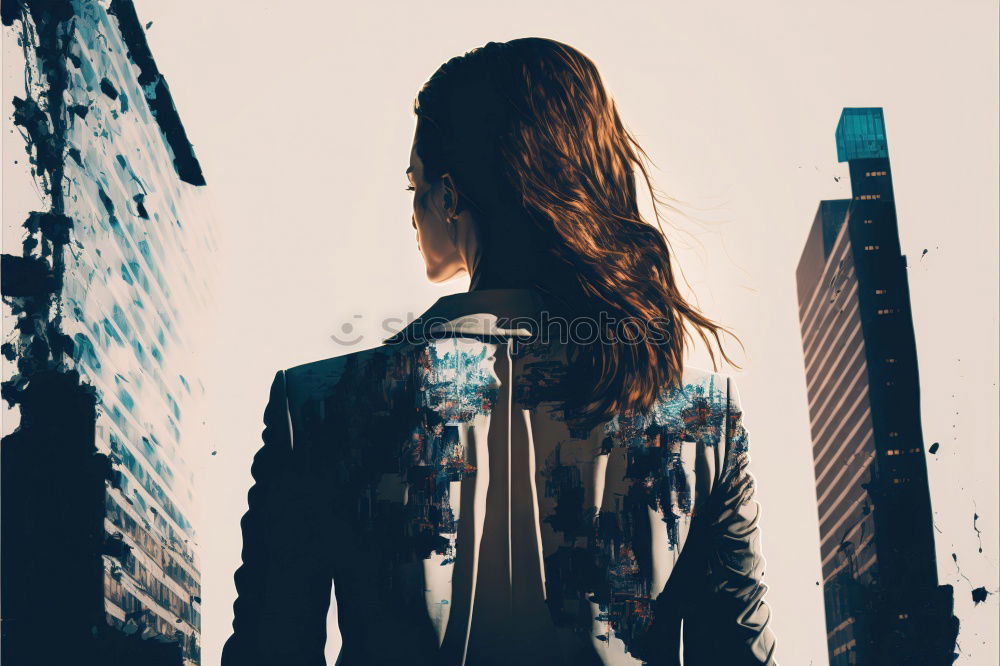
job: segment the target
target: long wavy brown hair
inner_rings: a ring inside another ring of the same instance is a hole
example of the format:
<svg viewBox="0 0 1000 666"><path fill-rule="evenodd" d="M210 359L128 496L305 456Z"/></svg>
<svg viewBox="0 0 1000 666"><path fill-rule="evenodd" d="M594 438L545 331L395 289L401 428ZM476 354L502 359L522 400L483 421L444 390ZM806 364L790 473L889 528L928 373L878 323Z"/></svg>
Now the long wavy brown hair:
<svg viewBox="0 0 1000 666"><path fill-rule="evenodd" d="M639 336L621 344L569 344L570 365L565 409L574 419L595 423L626 410L648 410L665 388L680 383L685 348L695 332L708 348L715 367L717 346L721 358L735 366L721 344L720 333L731 333L699 312L678 290L669 245L660 225L660 207L666 204L651 184L644 151L625 127L593 61L564 43L542 38L522 38L503 43L491 42L443 64L419 91L414 108L417 117L416 148L429 183L449 172L459 193L459 209L472 208L484 254L473 277L472 289L534 287L555 311L573 317L606 315L605 321L657 322L661 336ZM636 171L646 180L658 224L650 224L639 212ZM617 331L610 329L602 337L614 340Z"/></svg>

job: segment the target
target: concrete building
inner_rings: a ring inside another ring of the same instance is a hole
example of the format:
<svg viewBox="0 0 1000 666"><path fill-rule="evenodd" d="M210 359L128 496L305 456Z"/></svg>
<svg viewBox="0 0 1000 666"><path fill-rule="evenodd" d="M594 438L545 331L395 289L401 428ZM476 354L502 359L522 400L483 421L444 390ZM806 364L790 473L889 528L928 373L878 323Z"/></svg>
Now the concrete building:
<svg viewBox="0 0 1000 666"><path fill-rule="evenodd" d="M906 271L906 258L901 254L883 112L880 108L844 108L835 134L839 161L849 163L851 198L820 202L796 273L815 471L829 653L831 666L851 664L950 664L957 631L950 586L938 586L931 510L920 416L918 369Z"/></svg>
<svg viewBox="0 0 1000 666"><path fill-rule="evenodd" d="M22 248L3 254L3 295L14 330L5 330L3 354L10 371L3 387L3 398L19 409L19 426L2 440L2 602L4 663L199 664L200 596L192 451L207 446L200 404L205 389L198 377L199 324L209 300L214 244L201 170L130 0L102 3L86 0L5 2L3 23L19 33L25 59L25 97L13 97L13 120L25 138L30 164L47 208L26 213Z"/></svg>

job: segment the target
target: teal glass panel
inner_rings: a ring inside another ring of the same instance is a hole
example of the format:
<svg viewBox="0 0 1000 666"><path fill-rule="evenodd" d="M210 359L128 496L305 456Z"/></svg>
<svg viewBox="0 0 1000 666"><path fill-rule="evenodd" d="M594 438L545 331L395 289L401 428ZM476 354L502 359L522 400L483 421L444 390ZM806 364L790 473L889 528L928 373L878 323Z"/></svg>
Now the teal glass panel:
<svg viewBox="0 0 1000 666"><path fill-rule="evenodd" d="M836 130L836 140L839 163L857 159L888 158L888 148L882 107L870 108L844 108Z"/></svg>

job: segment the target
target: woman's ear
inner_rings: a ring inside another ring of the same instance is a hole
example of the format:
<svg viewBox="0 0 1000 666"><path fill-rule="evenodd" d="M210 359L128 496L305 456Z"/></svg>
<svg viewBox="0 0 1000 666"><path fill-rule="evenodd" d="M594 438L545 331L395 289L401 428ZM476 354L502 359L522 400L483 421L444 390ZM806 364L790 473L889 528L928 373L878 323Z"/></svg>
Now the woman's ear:
<svg viewBox="0 0 1000 666"><path fill-rule="evenodd" d="M449 220L457 214L458 200L458 195L454 180L449 173L444 173L440 179L443 191L443 195L444 213L445 221Z"/></svg>

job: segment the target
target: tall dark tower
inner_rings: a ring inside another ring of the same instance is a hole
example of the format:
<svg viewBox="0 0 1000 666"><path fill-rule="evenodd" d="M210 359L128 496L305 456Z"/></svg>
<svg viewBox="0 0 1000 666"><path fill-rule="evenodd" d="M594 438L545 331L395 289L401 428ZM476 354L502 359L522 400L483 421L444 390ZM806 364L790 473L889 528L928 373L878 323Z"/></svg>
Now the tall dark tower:
<svg viewBox="0 0 1000 666"><path fill-rule="evenodd" d="M901 253L882 108L844 108L836 132L838 160L850 164L851 199L821 201L796 272L817 494L828 646L831 665L952 664L957 627L950 586L938 586L931 509L920 417L918 368L906 270L906 259Z"/></svg>

